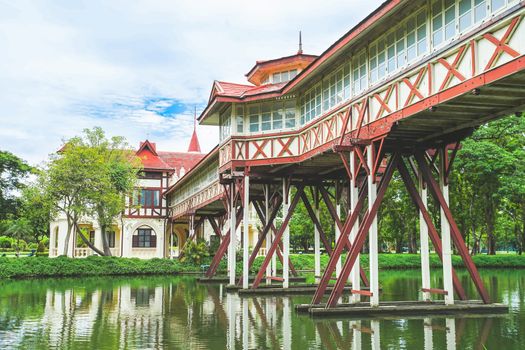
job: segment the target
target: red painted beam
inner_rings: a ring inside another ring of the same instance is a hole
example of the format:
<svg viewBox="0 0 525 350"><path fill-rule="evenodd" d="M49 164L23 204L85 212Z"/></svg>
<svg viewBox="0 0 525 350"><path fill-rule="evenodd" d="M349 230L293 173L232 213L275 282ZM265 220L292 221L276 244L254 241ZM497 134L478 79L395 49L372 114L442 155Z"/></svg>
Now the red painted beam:
<svg viewBox="0 0 525 350"><path fill-rule="evenodd" d="M399 161L398 166L398 170L408 192L416 206L421 212L428 229L428 233L437 254L441 261L443 260L441 241L437 230L428 211L425 207L413 181L410 176L407 168L403 161ZM467 299L466 294L453 267L452 269L453 285L460 299L465 300Z"/></svg>
<svg viewBox="0 0 525 350"><path fill-rule="evenodd" d="M415 157L424 178L430 189L432 194L440 206L451 228L452 237L458 251L469 272L474 283L484 303L490 303L490 299L481 279L478 271L472 259L464 242L458 227L438 185L436 181L433 177L429 168L421 152L416 152Z"/></svg>
<svg viewBox="0 0 525 350"><path fill-rule="evenodd" d="M384 197L387 188L391 179L399 158L399 153L394 153L388 165L375 200L368 214L360 226L359 230L353 245L347 257L339 277L325 306L328 308L335 306L340 298L353 266L369 232L369 229L376 215L380 205Z"/></svg>
<svg viewBox="0 0 525 350"><path fill-rule="evenodd" d="M258 287L263 277L267 267L271 260L272 256L277 248L278 243L281 239L288 224L299 201L300 197L304 190L304 185L300 184L302 185L298 185L296 194L290 204L289 210L280 227L268 252L266 252L266 256L257 274L252 286L254 289Z"/></svg>

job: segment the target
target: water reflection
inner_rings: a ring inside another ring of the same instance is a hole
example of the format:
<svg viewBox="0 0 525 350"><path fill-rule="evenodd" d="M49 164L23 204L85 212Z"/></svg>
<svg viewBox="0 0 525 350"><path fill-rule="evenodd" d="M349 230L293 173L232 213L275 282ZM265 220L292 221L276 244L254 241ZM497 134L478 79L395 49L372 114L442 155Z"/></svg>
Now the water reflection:
<svg viewBox="0 0 525 350"><path fill-rule="evenodd" d="M126 348L227 349L382 349L488 349L498 347L504 349L518 348L525 340L522 330L525 323L524 293L525 279L518 273L512 278L501 276L495 300L508 300L511 304L512 314L503 317L427 318L340 320L315 320L295 312L293 304L309 302L310 297L280 297L242 298L218 285L200 285L192 278L152 277L139 279L117 278L76 280L0 282L0 348L53 349L122 349ZM394 280L392 290L387 283L383 284L385 299L394 294L397 300L401 288L412 294L413 279L418 278L417 272L412 276L405 272Z"/></svg>

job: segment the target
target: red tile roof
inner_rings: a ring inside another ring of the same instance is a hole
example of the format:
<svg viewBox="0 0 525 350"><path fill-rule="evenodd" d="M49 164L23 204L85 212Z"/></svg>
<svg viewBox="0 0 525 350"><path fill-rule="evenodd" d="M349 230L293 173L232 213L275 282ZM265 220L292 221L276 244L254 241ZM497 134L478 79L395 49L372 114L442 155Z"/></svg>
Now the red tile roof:
<svg viewBox="0 0 525 350"><path fill-rule="evenodd" d="M279 90L281 88L286 84L286 82L274 84L269 84L258 86L241 84L225 82L220 81L216 81L215 84L217 88L215 92L215 96L220 96L240 98L256 95L261 93L265 93Z"/></svg>
<svg viewBox="0 0 525 350"><path fill-rule="evenodd" d="M206 155L199 152L173 152L161 151L157 152L155 143L146 140L145 142L141 142L140 146L136 153L136 155L140 158L145 170L160 170L173 171L179 176L181 176L181 170L184 169L184 173L187 172L201 160Z"/></svg>
<svg viewBox="0 0 525 350"><path fill-rule="evenodd" d="M201 151L200 144L197 135L195 126L194 129L190 142L188 149L188 152L195 152L200 153Z"/></svg>

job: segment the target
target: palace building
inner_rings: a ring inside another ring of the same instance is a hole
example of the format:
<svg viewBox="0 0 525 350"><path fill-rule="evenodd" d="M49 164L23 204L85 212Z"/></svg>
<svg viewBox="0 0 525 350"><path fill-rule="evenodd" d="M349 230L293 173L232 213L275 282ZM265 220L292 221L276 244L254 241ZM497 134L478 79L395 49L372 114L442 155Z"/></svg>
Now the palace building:
<svg viewBox="0 0 525 350"><path fill-rule="evenodd" d="M113 256L146 258L161 257L178 257L180 247L184 244L188 235L187 225L168 225L169 210L166 198L163 195L166 190L181 178L205 156L201 151L195 127L190 142L187 152L171 152L157 150L156 144L148 140L141 142L136 152L141 161L143 166L138 183L138 187L134 192L124 213L115 223L112 230L108 235L109 245ZM67 219L63 216L59 216L50 224L50 244L49 257L55 257L61 255L66 255L72 257L85 257L94 254L93 250L86 246L78 235L71 235L67 253L65 249L65 242L67 231ZM89 235L90 241L99 249L103 250L101 232L96 221L91 218L83 218L80 225Z"/></svg>

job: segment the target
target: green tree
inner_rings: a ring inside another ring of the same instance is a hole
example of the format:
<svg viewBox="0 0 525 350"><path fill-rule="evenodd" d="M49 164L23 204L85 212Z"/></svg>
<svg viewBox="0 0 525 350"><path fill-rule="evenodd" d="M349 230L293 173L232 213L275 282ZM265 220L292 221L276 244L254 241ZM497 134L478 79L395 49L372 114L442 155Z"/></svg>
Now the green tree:
<svg viewBox="0 0 525 350"><path fill-rule="evenodd" d="M18 255L20 251L21 241L25 241L24 242L30 238L32 233L32 229L30 223L24 218L19 218L12 221L5 233L13 238L16 242L16 251Z"/></svg>
<svg viewBox="0 0 525 350"><path fill-rule="evenodd" d="M110 255L108 240L106 231L117 217L125 208L125 197L131 194L137 178L137 173L140 169L140 162L129 148L122 137L115 137L107 139L102 129L97 127L91 130L86 129L82 136L69 139L58 154L52 155L42 180L45 185L46 193L57 211L62 212L66 217L68 225L65 248L63 254L67 254L69 240L72 233L77 232L85 244L100 255ZM81 217L91 216L96 218L102 230L103 250L97 249L86 237L80 229L78 223Z"/></svg>
<svg viewBox="0 0 525 350"><path fill-rule="evenodd" d="M23 180L31 173L32 169L28 164L18 157L11 153L6 151L0 151L0 220L5 220L11 217L17 217L18 200L17 193L23 186Z"/></svg>

